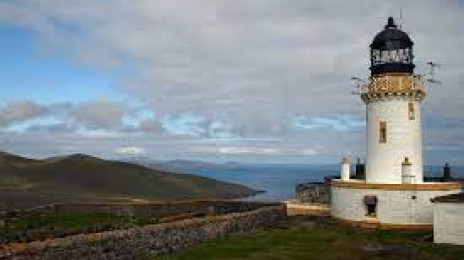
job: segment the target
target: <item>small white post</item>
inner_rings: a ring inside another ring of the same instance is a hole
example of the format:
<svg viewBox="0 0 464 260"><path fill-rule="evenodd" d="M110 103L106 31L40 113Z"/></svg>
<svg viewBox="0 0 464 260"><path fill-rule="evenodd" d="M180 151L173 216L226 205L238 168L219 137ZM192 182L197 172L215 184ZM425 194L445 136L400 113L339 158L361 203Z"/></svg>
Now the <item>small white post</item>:
<svg viewBox="0 0 464 260"><path fill-rule="evenodd" d="M412 163L410 162L408 157L405 157L404 162L402 162L402 183L406 184L410 184L415 183L414 178L415 180L415 177L412 172Z"/></svg>
<svg viewBox="0 0 464 260"><path fill-rule="evenodd" d="M351 165L350 164L351 162L349 157L343 157L341 164L341 180L344 181L349 181L350 179L350 169Z"/></svg>

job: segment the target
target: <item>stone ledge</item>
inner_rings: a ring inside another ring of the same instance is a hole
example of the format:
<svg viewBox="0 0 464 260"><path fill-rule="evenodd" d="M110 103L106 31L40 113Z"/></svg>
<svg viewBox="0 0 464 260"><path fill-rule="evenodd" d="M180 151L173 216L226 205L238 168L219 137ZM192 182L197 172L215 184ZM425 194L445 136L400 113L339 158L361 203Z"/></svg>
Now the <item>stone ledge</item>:
<svg viewBox="0 0 464 260"><path fill-rule="evenodd" d="M431 224L399 224L387 223L383 223L376 221L374 221L370 218L366 218L365 220L349 220L332 217L340 223L352 226L364 228L369 229L392 230L419 230L432 231L433 229L433 225Z"/></svg>
<svg viewBox="0 0 464 260"><path fill-rule="evenodd" d="M287 215L290 216L300 215L315 216L330 216L330 207L329 205L319 204L310 204L300 203L290 202L286 202L287 210Z"/></svg>

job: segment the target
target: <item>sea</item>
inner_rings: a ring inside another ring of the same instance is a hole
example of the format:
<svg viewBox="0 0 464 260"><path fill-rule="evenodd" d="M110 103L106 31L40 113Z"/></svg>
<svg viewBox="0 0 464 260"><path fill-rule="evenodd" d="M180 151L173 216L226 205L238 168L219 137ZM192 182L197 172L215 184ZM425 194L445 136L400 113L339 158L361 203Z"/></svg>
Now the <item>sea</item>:
<svg viewBox="0 0 464 260"><path fill-rule="evenodd" d="M259 201L281 201L295 199L295 188L297 184L307 182L322 182L325 176L339 175L339 165L325 165L290 165L286 164L282 165L276 164L238 164L236 165L225 165L222 167L186 167L181 170L190 174L198 175L213 178L219 180L242 184L249 187L264 192L252 197L246 198L246 200ZM427 176L441 176L442 172L442 166L426 166L425 171ZM458 177L464 177L464 167L452 167L453 176Z"/></svg>

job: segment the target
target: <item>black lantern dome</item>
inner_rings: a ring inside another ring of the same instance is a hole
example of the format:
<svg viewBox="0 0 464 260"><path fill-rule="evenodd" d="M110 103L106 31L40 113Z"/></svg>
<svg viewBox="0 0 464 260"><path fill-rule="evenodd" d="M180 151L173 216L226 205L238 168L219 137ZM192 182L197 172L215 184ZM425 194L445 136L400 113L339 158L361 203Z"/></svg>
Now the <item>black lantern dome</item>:
<svg viewBox="0 0 464 260"><path fill-rule="evenodd" d="M408 34L397 28L392 17L388 17L388 22L384 30L378 33L375 37L371 45L371 65L370 69L372 75L387 73L413 73L414 68L413 59L413 43L409 37Z"/></svg>

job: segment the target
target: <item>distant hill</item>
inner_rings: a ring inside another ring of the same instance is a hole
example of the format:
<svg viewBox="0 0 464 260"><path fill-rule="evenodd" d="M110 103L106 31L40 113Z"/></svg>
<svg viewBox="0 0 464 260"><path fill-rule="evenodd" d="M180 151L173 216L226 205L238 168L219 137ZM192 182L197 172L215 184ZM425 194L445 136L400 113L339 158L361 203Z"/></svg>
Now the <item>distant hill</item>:
<svg viewBox="0 0 464 260"><path fill-rule="evenodd" d="M157 170L132 163L106 160L82 154L78 154L61 157L55 157L43 160L35 160L1 152L0 157L0 209L13 208L24 208L53 202L120 201L149 200L169 200L201 198L236 198L254 195L258 192L244 186L187 174L174 173L166 170Z"/></svg>
<svg viewBox="0 0 464 260"><path fill-rule="evenodd" d="M234 162L220 163L216 163L200 161L190 160L168 160L166 161L156 160L149 158L133 158L129 159L121 159L124 161L141 165L145 166L152 169L158 170L162 170L172 172L191 172L191 170L219 170L240 168L244 164Z"/></svg>

